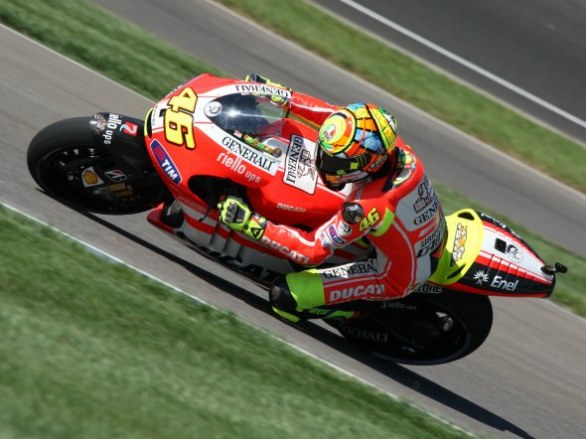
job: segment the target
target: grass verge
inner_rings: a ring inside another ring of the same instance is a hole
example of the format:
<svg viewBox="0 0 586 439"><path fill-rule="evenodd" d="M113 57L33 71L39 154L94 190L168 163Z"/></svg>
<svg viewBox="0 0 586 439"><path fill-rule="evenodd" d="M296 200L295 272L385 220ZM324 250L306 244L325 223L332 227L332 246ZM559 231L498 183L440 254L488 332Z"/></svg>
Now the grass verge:
<svg viewBox="0 0 586 439"><path fill-rule="evenodd" d="M22 32L89 66L155 100L164 95L178 84L204 71L221 73L217 68L207 65L191 56L166 45L142 30L83 0L29 0L10 3L0 3L0 20ZM509 221L510 226L522 233L533 246L549 261L560 260L570 267L568 275L560 276L553 300L569 307L579 314L586 317L586 260L551 244ZM282 20L297 20L302 13L307 13L308 5L302 1L282 0L280 8L267 8L275 3L271 0L257 3L257 19L278 23ZM447 213L463 207L482 208L447 188L439 188ZM345 29L350 38L364 45L364 57L373 50L365 50L373 41L351 29ZM307 15L307 29L300 29L299 35L314 35L310 31L314 18L324 19L324 26L329 25L321 12L315 11ZM413 74L416 78L419 74L423 83L429 72L415 65ZM413 62L404 57L402 61L409 65ZM464 101L462 105L466 114L468 107ZM248 4L249 0L242 0L243 5ZM492 214L504 220L497 212ZM379 50L392 50L385 46ZM322 41L329 41L326 34ZM305 21L300 19L301 27ZM585 177L586 173L578 172Z"/></svg>
<svg viewBox="0 0 586 439"><path fill-rule="evenodd" d="M529 120L520 114L429 68L354 27L341 22L303 0L217 0L225 5L251 18L274 31L333 62L343 68L356 74L437 117L576 188L586 192L586 148Z"/></svg>
<svg viewBox="0 0 586 439"><path fill-rule="evenodd" d="M405 403L396 401L301 354L273 338L244 324L232 315L201 305L162 286L125 267L107 262L53 231L0 207L0 357L0 437L85 437L262 438L352 438L356 437L387 438L464 438L464 434L436 421Z"/></svg>

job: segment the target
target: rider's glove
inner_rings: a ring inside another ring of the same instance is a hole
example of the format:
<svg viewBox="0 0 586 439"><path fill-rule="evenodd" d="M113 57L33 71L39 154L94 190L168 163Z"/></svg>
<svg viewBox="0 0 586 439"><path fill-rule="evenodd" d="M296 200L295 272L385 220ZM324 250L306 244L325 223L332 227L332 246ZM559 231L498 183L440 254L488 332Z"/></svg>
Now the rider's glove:
<svg viewBox="0 0 586 439"><path fill-rule="evenodd" d="M263 236L266 225L266 219L258 214L251 212L250 208L240 198L229 196L223 201L217 204L219 211L219 220L233 230L241 232L253 239L258 240Z"/></svg>
<svg viewBox="0 0 586 439"><path fill-rule="evenodd" d="M273 81L268 78L256 73L249 73L244 79L245 81L250 82L255 82L265 84L272 86L283 88L291 91L291 89L279 83ZM278 95L271 95L271 101L275 104L280 106L284 106L288 101L283 97Z"/></svg>

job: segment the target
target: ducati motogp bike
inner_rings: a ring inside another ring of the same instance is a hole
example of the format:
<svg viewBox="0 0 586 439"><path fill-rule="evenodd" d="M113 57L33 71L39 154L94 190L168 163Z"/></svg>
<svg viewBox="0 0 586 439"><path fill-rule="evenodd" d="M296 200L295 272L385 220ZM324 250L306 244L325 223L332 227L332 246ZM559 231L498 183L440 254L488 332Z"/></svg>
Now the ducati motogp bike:
<svg viewBox="0 0 586 439"><path fill-rule="evenodd" d="M46 193L75 208L97 213L126 214L149 211L147 219L154 226L202 254L268 288L282 275L302 269L303 259L294 249L248 238L220 223L216 205L229 194L240 197L256 212L276 223L311 229L321 225L337 211L351 188L336 192L325 187L315 168L317 131L300 121L286 117L284 107L278 103L290 99L290 91L284 88L203 74L178 87L151 108L144 120L107 112L59 121L43 129L31 140L27 157L29 170L35 181ZM375 309L359 313L357 317L325 320L350 342L364 349L397 362L413 364L440 364L461 358L477 349L490 334L493 318L490 296L546 298L552 294L558 272L566 272L561 263L546 264L520 236L500 221L474 209L464 209L447 216L448 232L444 250L432 277L405 298L380 302ZM367 240L338 249L324 265L342 276L350 275L351 265L368 271L370 249ZM344 265L362 260L362 264Z"/></svg>

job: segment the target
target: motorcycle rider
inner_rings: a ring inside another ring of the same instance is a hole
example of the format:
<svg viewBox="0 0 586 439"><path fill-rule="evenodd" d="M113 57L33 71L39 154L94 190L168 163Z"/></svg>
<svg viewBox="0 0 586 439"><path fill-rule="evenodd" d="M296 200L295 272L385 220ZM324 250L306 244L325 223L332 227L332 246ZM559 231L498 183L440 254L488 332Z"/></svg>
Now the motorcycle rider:
<svg viewBox="0 0 586 439"><path fill-rule="evenodd" d="M378 106L362 103L339 107L295 91L287 102L274 95L275 103L287 106L288 114L319 128L317 155L315 165L324 184L332 190L340 191L348 184L352 185L346 200L335 215L312 231L276 224L254 212L240 199L230 196L219 204L220 220L229 227L253 239L266 241L292 249L303 256L307 267L319 266L338 249L358 240L366 240L374 249L368 259L328 268L312 268L288 274L271 287L269 298L274 311L281 317L294 323L307 318L351 317L354 310L380 306L383 300L403 298L433 274L444 246L447 228L440 201L426 175L424 166L408 145L396 146L397 124L395 118ZM245 79L275 86L281 86L255 73Z"/></svg>

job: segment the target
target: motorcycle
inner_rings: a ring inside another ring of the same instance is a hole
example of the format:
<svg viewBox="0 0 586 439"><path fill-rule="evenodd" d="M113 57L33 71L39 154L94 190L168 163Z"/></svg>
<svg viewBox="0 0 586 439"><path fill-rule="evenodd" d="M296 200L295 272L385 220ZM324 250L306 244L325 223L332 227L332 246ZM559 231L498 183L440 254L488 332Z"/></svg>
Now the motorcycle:
<svg viewBox="0 0 586 439"><path fill-rule="evenodd" d="M59 121L41 130L30 143L27 156L29 170L35 181L46 193L75 208L98 213L127 214L150 210L147 217L151 224L208 257L268 288L283 274L302 269L303 257L294 250L272 242L256 241L229 229L218 221L217 203L226 196L233 195L245 199L252 209L274 222L309 229L317 227L335 213L352 187L335 193L324 186L315 168L317 131L298 120L287 118L284 103L292 96L286 88L202 74L178 87L151 108L144 120L107 112ZM419 285L406 297L398 300L378 301L374 307L360 308L368 302L348 302L333 309L362 309L357 317L324 319L353 344L392 361L411 364L440 364L461 358L476 350L485 340L491 330L493 315L489 296L546 298L552 294L557 273L567 271L561 263L547 265L521 237L500 221L474 209L464 209L447 216L448 236L437 269L427 282ZM348 262L363 261L366 266L372 250L366 238L339 250L323 265L349 274ZM398 138L398 147L405 144Z"/></svg>

